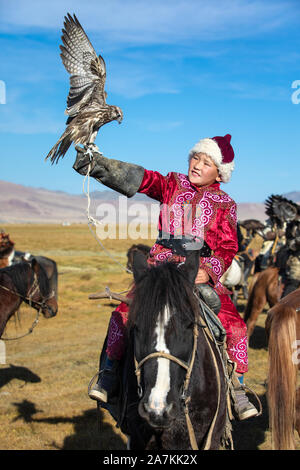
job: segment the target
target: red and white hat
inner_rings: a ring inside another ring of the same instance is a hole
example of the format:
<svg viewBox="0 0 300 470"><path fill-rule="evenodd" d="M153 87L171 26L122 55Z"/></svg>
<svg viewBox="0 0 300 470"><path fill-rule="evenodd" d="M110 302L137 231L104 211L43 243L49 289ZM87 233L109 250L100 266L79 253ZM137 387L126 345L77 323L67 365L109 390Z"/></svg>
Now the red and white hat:
<svg viewBox="0 0 300 470"><path fill-rule="evenodd" d="M228 134L223 137L222 136L218 136L211 138L205 138L201 140L190 150L189 157L196 153L204 153L211 157L218 169L223 182L225 183L229 182L232 172L234 168L234 152L230 142L232 136Z"/></svg>

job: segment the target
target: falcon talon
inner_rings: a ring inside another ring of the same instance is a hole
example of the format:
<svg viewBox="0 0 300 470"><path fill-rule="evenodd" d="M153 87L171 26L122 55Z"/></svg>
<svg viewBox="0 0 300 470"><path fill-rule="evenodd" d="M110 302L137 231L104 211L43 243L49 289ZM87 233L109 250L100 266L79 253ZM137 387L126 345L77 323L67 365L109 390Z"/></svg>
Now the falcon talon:
<svg viewBox="0 0 300 470"><path fill-rule="evenodd" d="M93 159L93 151L89 148L87 148L84 154L84 155L89 157L90 163Z"/></svg>

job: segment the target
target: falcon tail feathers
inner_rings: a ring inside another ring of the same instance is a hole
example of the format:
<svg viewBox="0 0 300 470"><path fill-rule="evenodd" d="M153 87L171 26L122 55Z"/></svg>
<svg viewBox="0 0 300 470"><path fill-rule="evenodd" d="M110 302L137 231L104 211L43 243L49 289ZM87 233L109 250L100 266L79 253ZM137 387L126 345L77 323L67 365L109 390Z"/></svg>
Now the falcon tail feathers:
<svg viewBox="0 0 300 470"><path fill-rule="evenodd" d="M57 142L52 148L48 154L45 159L45 161L49 159L50 159L52 164L56 163L57 164L59 159L65 155L72 143L72 139L71 141L69 134L63 133L59 140Z"/></svg>

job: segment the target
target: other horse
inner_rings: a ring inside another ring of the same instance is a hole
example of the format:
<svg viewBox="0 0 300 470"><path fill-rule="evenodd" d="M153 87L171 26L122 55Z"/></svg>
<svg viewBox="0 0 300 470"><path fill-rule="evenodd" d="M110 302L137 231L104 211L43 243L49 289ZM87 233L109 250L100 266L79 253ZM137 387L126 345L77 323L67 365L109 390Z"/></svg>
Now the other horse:
<svg viewBox="0 0 300 470"><path fill-rule="evenodd" d="M280 287L279 278L279 269L275 267L270 267L262 271L254 274L249 290L249 295L244 314L244 320L247 326L248 340L252 334L258 317L267 303L272 307L277 303L281 296L282 291L282 287Z"/></svg>
<svg viewBox="0 0 300 470"><path fill-rule="evenodd" d="M133 255L136 250L138 250L142 252L147 258L150 252L151 248L151 247L147 245L143 244L134 244L128 249L127 254L127 270L132 271L133 267L132 268L133 262Z"/></svg>
<svg viewBox="0 0 300 470"><path fill-rule="evenodd" d="M50 283L44 269L35 258L28 262L21 262L6 268L0 269L0 339L2 335L7 322L12 315L17 311L23 301L30 305L35 309L42 312L46 319L56 315L58 308L55 293L50 287Z"/></svg>
<svg viewBox="0 0 300 470"><path fill-rule="evenodd" d="M55 292L56 301L58 297L58 276L57 263L53 259L43 256L36 256L31 254L31 253L19 251L15 251L14 256L12 263L13 264L25 261L32 261L34 258L38 263L44 270L46 274L50 284L50 290Z"/></svg>
<svg viewBox="0 0 300 470"><path fill-rule="evenodd" d="M46 273L50 283L50 289L54 291L56 300L57 300L57 292L58 276L57 265L55 261L47 257L43 256L35 256L28 252L18 251L14 250L15 244L10 238L9 234L2 229L0 232L0 269L5 267L12 266L13 264L25 261L31 261L34 257L39 264L43 267Z"/></svg>
<svg viewBox="0 0 300 470"><path fill-rule="evenodd" d="M187 256L186 263L178 266L170 262L162 263L155 267L148 267L146 257L137 250L134 255L133 271L135 282L135 292L130 307L128 321L129 340L126 356L129 366L126 372L127 384L126 428L124 432L130 436L130 450L159 449L219 449L224 433L227 414L225 375L222 360L213 341L201 322L199 304L194 294L194 281L199 267L199 254L196 250Z"/></svg>
<svg viewBox="0 0 300 470"><path fill-rule="evenodd" d="M276 450L295 450L294 427L300 436L300 387L297 391L297 377L300 366L299 346L300 342L300 289L297 289L283 298L274 306L269 310L265 325L268 338L269 367L268 376L268 401L270 421L270 427L272 435L273 445Z"/></svg>

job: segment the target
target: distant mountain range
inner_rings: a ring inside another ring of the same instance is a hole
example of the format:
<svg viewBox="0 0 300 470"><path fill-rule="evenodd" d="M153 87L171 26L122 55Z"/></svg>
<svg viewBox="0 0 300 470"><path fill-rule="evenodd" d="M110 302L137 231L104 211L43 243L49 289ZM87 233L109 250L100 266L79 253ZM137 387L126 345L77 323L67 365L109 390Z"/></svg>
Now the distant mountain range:
<svg viewBox="0 0 300 470"><path fill-rule="evenodd" d="M87 218L86 213L88 201L86 195L73 195L60 191L52 191L41 188L36 188L20 185L5 181L0 181L0 224L11 223L83 223L87 222ZM123 197L119 200L119 194L109 190L91 192L90 197L91 202L90 207L90 214L97 219L97 211L100 218L99 209L108 221L107 209L109 204L112 209L110 216L114 219L115 213L120 221L124 220L125 214L130 208L131 219L138 215L134 211L140 209L139 217L142 217L144 222L148 222L151 211L158 209L158 203L144 195L138 194L129 199ZM238 216L239 220L244 220L250 218L257 219L263 221L266 219L264 203L249 202L249 203L238 203ZM282 195L300 204L300 191L293 191ZM156 218L154 214L152 223L156 224ZM141 202L143 204L142 209L138 206Z"/></svg>

